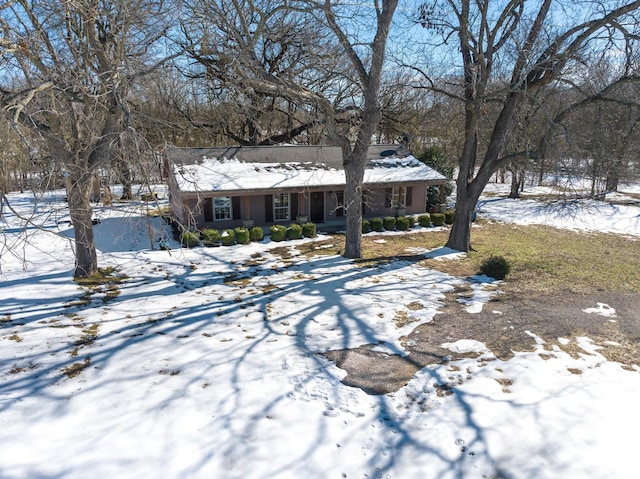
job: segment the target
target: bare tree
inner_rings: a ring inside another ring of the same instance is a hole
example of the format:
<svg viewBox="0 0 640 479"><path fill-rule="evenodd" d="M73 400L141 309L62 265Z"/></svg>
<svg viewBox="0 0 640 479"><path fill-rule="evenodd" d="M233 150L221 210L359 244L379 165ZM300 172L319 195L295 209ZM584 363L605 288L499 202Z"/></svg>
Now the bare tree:
<svg viewBox="0 0 640 479"><path fill-rule="evenodd" d="M93 230L90 199L93 179L98 167L105 167L110 159L110 151L122 133L130 129L130 111L127 96L131 85L161 61L157 57L166 57L166 51L155 50L167 31L169 4L161 0L67 0L63 2L16 0L4 5L0 11L1 57L5 71L0 88L0 104L32 156L34 142L41 142L55 162L63 167L67 180L67 194L71 219L74 228L76 261L74 277L94 275L98 267Z"/></svg>
<svg viewBox="0 0 640 479"><path fill-rule="evenodd" d="M582 62L586 55L617 55L621 57L618 67L619 77L635 76L630 56L635 48L636 15L640 1L582 2L578 5L560 0L512 0L495 4L486 0L437 0L422 6L419 20L427 29L430 45L435 47L439 58L450 53L454 44L459 54L462 81L443 89L428 69L418 69L428 86L461 102L464 108L464 135L462 139L457 184L456 215L447 246L462 251L471 250L470 233L473 214L479 197L493 173L519 159L543 159L556 131L554 125L559 125L566 114L561 112L549 119L550 128L519 150L507 150L508 140L514 132L514 122L528 100L563 82L569 83L584 66ZM487 135L483 137L483 128L488 126Z"/></svg>
<svg viewBox="0 0 640 479"><path fill-rule="evenodd" d="M184 25L185 35L191 46L190 53L205 69L207 77L219 85L233 85L237 92L250 101L243 105L257 106L268 97L279 105L295 105L298 113L304 111L306 115L295 118L297 124L289 131L299 135L321 125L324 142L342 147L346 182L345 203L347 226L345 256L351 258L361 257L362 186L368 146L380 120L379 100L386 45L397 0L386 0L361 3L303 0L283 3L266 0L247 2L228 2L221 0L207 0L194 5L190 22Z"/></svg>

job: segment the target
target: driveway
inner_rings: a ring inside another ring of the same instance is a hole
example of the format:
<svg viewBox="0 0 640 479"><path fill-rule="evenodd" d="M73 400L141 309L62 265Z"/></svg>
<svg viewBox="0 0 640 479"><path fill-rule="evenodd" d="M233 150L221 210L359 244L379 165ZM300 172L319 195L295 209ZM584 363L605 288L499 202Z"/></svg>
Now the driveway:
<svg viewBox="0 0 640 479"><path fill-rule="evenodd" d="M348 373L342 381L346 385L360 388L370 394L384 394L396 391L405 385L417 371L428 365L452 361L462 357L479 356L478 353L457 354L441 347L443 343L472 338L483 343L497 358L505 360L512 357L514 351L533 351L536 344L536 337L543 340L549 351L555 345L573 355L586 353L576 343L576 337L586 336L602 348L598 351L609 360L617 361L627 368L640 363L640 293L625 293L610 291L600 291L594 294L580 294L567 291L544 294L509 291L508 286L502 294L498 294L478 313L469 313L458 300L469 293L466 289L458 289L447 296L444 306L431 322L418 326L404 341L409 356L403 357L390 355L371 350L376 345L367 345L354 349L331 351L324 355Z"/></svg>

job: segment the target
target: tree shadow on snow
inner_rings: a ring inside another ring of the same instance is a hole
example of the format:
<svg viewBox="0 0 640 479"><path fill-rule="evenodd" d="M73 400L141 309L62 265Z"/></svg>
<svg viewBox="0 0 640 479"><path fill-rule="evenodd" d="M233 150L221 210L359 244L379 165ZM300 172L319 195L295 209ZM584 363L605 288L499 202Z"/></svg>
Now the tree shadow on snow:
<svg viewBox="0 0 640 479"><path fill-rule="evenodd" d="M158 415L169 408L208 404L207 420L200 427L206 437L198 453L183 470L185 477L220 468L233 469L236 478L251 469L251 457L261 457L260 438L268 427L289 411L309 412L303 428L315 431L302 437L296 450L278 451L278 444L270 443L274 457L287 459L270 461L271 471L261 471L270 477L294 471L313 477L323 476L323 464L314 459L318 451L334 448L332 431L340 417L358 425L364 436L373 422L378 429L369 445L360 473L380 478L416 455L427 455L442 464L442 472L458 471L451 477L464 477L470 469L468 454L452 455L442 446L429 439L429 432L415 430L403 415L391 409L392 401L387 395L363 396L360 390L339 385L342 374L322 353L363 344L385 344L388 354L404 354L370 319L389 297L422 298L428 291L435 303L445 289L438 275L411 282L402 270L416 266L410 261L393 259L379 264L354 266L354 262L341 257L281 258L265 253L241 262L224 259L224 249L200 250L173 254L172 260L154 265L153 253L129 274L129 280L120 284L115 299L103 291L89 296L83 304L70 297L60 298L44 308L45 298L33 297L20 314L19 324L4 321L3 328L25 336L24 347L19 355L2 360L0 414L8 414L28 398L38 398L39 410L29 420L74 414L69 405L69 396L114 397L114 401L128 401L142 414ZM466 443L491 461L482 429L474 420L475 413L463 393L446 400L455 400L466 412L466 427L476 432ZM31 344L22 328L35 323L38 328L49 328L47 344ZM126 428L118 422L104 425L104 434ZM20 309L20 302L5 303L8 309ZM252 387L265 392L257 396L250 393ZM432 371L434 383L444 381ZM56 277L39 279L55 283ZM169 448L172 438L163 438Z"/></svg>

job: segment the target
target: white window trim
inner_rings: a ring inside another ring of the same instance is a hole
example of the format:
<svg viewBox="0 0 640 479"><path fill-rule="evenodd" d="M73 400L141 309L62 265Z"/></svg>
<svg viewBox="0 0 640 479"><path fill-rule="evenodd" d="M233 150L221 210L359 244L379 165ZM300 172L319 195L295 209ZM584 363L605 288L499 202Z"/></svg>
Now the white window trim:
<svg viewBox="0 0 640 479"><path fill-rule="evenodd" d="M214 197L213 202L213 221L228 221L233 218L232 203L231 197ZM228 209L228 217L222 218L218 218L216 213L218 209L222 210L223 209ZM228 206L216 206L216 200L220 199L225 198L228 200Z"/></svg>
<svg viewBox="0 0 640 479"><path fill-rule="evenodd" d="M403 186L398 187L392 187L391 200L391 208L403 207L402 208L406 207L406 202L407 188Z"/></svg>
<svg viewBox="0 0 640 479"><path fill-rule="evenodd" d="M273 215L274 221L290 221L291 215L291 197L290 193L279 193L273 195ZM284 207L276 205L276 198L281 195L286 195L287 199L286 214L286 218L278 218L278 212L284 211Z"/></svg>

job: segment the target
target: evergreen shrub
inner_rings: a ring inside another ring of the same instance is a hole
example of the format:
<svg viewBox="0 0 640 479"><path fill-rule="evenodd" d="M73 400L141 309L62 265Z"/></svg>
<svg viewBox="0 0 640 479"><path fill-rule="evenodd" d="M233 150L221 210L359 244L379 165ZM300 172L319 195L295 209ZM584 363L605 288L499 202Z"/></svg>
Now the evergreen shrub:
<svg viewBox="0 0 640 479"><path fill-rule="evenodd" d="M248 229L249 228L242 227L238 227L234 229L235 237L235 239L238 244L249 244L250 240L250 233Z"/></svg>
<svg viewBox="0 0 640 479"><path fill-rule="evenodd" d="M371 232L371 226L369 221L365 219L363 219L362 222L362 233L365 234Z"/></svg>
<svg viewBox="0 0 640 479"><path fill-rule="evenodd" d="M217 229L207 228L201 232L200 236L203 243L207 246L217 245L220 241L221 235L220 237L220 233Z"/></svg>
<svg viewBox="0 0 640 479"><path fill-rule="evenodd" d="M278 242L282 241L286 238L287 234L287 229L285 226L281 225L274 225L269 228L270 235L272 240Z"/></svg>
<svg viewBox="0 0 640 479"><path fill-rule="evenodd" d="M286 235L287 239L294 240L303 238L302 237L302 226L298 224L294 223L289 226L286 231Z"/></svg>
<svg viewBox="0 0 640 479"><path fill-rule="evenodd" d="M429 227L431 223L430 215L428 214L423 214L418 217L418 224L423 227Z"/></svg>
<svg viewBox="0 0 640 479"><path fill-rule="evenodd" d="M223 246L230 246L234 244L235 242L235 233L233 229L227 229L222 232L221 237L221 241Z"/></svg>
<svg viewBox="0 0 640 479"><path fill-rule="evenodd" d="M200 235L196 232L188 231L184 231L181 235L181 245L187 247L192 247L197 246L200 242Z"/></svg>
<svg viewBox="0 0 640 479"><path fill-rule="evenodd" d="M444 224L445 220L445 215L442 213L432 213L430 216L431 221L434 226L441 226Z"/></svg>
<svg viewBox="0 0 640 479"><path fill-rule="evenodd" d="M394 231L396 226L396 218L394 217L388 216L383 219L383 226L386 231Z"/></svg>
<svg viewBox="0 0 640 479"><path fill-rule="evenodd" d="M407 231L410 227L410 222L408 217L404 216L401 216L396 219L395 226L398 231Z"/></svg>
<svg viewBox="0 0 640 479"><path fill-rule="evenodd" d="M453 224L455 216L455 211L453 210L447 210L444 212L445 218L445 223L449 225Z"/></svg>
<svg viewBox="0 0 640 479"><path fill-rule="evenodd" d="M372 231L378 232L382 232L383 230L383 220L380 218L376 217L369 220L370 226Z"/></svg>
<svg viewBox="0 0 640 479"><path fill-rule="evenodd" d="M317 236L317 233L316 224L311 222L307 222L302 224L302 232L303 236L309 238L313 238Z"/></svg>
<svg viewBox="0 0 640 479"><path fill-rule="evenodd" d="M414 227L416 223L416 218L413 216L408 216L407 218L409 222L409 227L410 229Z"/></svg>
<svg viewBox="0 0 640 479"><path fill-rule="evenodd" d="M510 271L510 265L508 261L502 256L493 256L493 255L483 261L480 267L480 273L498 280L503 280Z"/></svg>
<svg viewBox="0 0 640 479"><path fill-rule="evenodd" d="M255 226L251 228L250 233L250 240L253 241L262 241L264 237L264 232L262 228L258 226Z"/></svg>

